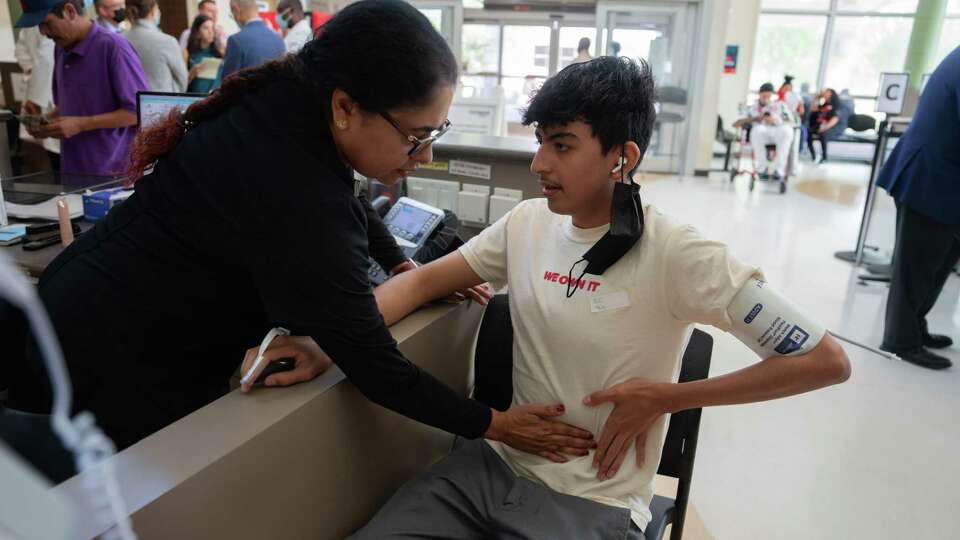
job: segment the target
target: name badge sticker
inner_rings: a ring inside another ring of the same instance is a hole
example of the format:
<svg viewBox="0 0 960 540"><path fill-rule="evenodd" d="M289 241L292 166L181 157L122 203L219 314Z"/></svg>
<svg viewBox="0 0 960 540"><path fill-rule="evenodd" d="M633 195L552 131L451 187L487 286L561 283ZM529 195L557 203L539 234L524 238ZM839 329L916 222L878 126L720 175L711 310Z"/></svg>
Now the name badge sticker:
<svg viewBox="0 0 960 540"><path fill-rule="evenodd" d="M598 313L625 308L630 305L629 297L626 291L618 291L611 293L602 295L598 295L591 298L591 309L592 313Z"/></svg>

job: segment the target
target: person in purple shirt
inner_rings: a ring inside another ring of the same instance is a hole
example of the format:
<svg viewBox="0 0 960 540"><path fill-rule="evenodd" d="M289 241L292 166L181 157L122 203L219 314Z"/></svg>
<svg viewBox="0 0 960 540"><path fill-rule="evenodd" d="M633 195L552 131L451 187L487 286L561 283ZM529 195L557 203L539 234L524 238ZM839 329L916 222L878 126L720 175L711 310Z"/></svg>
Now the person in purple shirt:
<svg viewBox="0 0 960 540"><path fill-rule="evenodd" d="M49 122L30 131L37 138L61 138L61 172L69 174L108 176L124 174L128 161L128 148L136 133L136 93L149 88L139 58L130 43L121 36L104 30L84 15L83 0L23 0L23 13L16 23L18 28L38 26L41 33L56 42L53 82L53 98L57 108L47 115ZM41 111L26 111L39 115Z"/></svg>

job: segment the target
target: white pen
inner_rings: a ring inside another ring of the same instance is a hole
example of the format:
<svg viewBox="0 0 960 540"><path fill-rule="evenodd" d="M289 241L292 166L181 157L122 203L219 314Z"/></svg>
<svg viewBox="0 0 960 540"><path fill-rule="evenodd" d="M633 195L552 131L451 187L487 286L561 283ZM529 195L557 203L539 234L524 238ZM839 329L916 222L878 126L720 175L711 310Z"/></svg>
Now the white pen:
<svg viewBox="0 0 960 540"><path fill-rule="evenodd" d="M263 360L263 356L273 339L281 335L286 336L290 335L290 331L281 327L276 327L269 331L263 340L259 348L257 356L253 364L241 380L241 384L245 384L251 379Z"/></svg>

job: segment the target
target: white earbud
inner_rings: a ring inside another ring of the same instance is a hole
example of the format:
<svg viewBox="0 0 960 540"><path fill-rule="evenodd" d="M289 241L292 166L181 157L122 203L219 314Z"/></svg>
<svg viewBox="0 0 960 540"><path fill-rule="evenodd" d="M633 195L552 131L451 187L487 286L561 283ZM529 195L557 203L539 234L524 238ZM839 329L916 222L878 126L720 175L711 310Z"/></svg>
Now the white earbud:
<svg viewBox="0 0 960 540"><path fill-rule="evenodd" d="M620 171L625 165L626 161L625 157L620 157L617 165L612 169L611 173L616 173Z"/></svg>

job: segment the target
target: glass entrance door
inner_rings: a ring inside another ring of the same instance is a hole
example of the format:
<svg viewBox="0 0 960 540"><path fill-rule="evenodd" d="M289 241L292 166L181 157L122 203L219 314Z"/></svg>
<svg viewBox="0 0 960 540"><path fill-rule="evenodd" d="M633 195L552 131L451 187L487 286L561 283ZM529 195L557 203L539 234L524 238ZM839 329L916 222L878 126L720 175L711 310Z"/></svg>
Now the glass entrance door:
<svg viewBox="0 0 960 540"><path fill-rule="evenodd" d="M641 171L671 173L677 173L687 169L687 160L693 159L687 143L691 96L690 85L692 80L693 52L696 46L697 3L632 1L628 2L599 2L597 8L597 33L598 49L608 55L625 56L634 59L641 58L649 63L657 84L658 93L657 108L658 114L653 137L641 167Z"/></svg>

